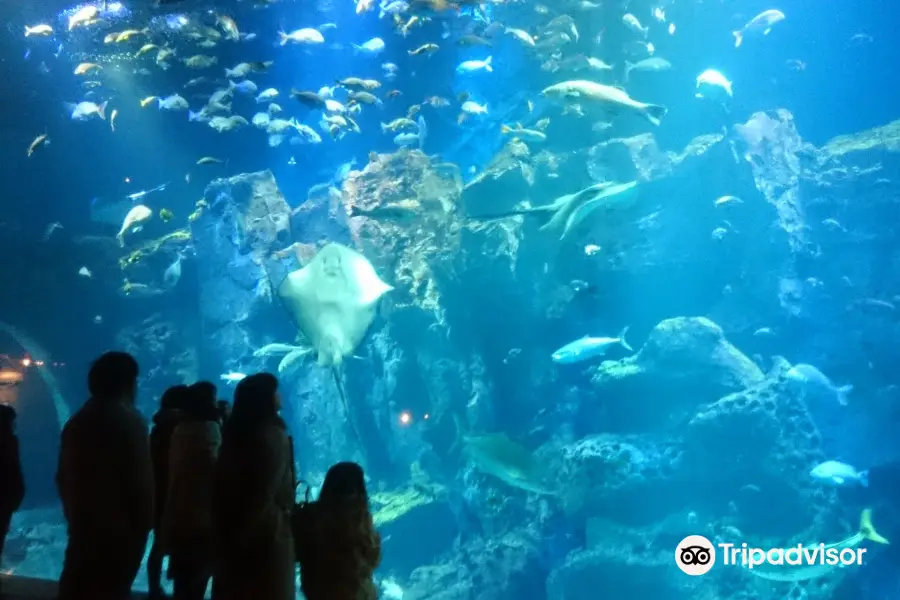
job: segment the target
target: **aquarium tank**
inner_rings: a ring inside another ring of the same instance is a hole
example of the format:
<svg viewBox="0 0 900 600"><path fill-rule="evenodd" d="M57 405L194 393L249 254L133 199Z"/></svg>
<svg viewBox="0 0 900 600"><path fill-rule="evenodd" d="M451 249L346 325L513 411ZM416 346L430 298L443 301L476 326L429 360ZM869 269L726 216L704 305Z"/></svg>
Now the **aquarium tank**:
<svg viewBox="0 0 900 600"><path fill-rule="evenodd" d="M900 585L894 546L899 540L899 461L900 180L897 9L888 2L833 0L108 0L85 3L41 0L3 5L2 273L0 401L15 406L28 494L7 535L2 572L54 581L60 575L67 534L54 481L62 426L87 398L86 373L92 360L107 350L129 351L141 365L137 406L150 423L164 389L177 384L211 380L226 401L244 375L269 371L278 377L298 475L315 495L330 464L351 459L364 467L383 556L375 581L384 599L504 600L896 598ZM147 589L143 569L134 589Z"/></svg>

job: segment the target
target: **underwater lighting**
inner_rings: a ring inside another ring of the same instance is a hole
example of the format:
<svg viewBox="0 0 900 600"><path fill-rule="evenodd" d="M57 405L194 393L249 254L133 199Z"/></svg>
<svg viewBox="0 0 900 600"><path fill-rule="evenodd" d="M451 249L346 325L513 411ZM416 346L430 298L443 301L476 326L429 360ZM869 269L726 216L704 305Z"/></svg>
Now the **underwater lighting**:
<svg viewBox="0 0 900 600"><path fill-rule="evenodd" d="M169 29L176 30L180 29L185 26L189 24L189 18L184 14L171 14L166 16L165 21L166 25Z"/></svg>
<svg viewBox="0 0 900 600"><path fill-rule="evenodd" d="M400 425L405 426L411 424L412 420L412 415L407 411L402 411L399 416L399 421Z"/></svg>
<svg viewBox="0 0 900 600"><path fill-rule="evenodd" d="M26 359L22 359L21 362L22 366L27 367L28 367L32 364L32 360L28 358L24 358Z"/></svg>

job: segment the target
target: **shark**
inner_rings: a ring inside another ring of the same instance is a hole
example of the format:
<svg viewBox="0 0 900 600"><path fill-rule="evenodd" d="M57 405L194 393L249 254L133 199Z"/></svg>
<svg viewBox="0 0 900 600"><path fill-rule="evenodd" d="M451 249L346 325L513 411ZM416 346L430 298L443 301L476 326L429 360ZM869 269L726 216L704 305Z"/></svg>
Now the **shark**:
<svg viewBox="0 0 900 600"><path fill-rule="evenodd" d="M637 195L637 181L624 183L603 182L589 186L577 192L560 196L548 204L511 210L500 213L470 217L474 220L483 221L492 221L517 216L536 216L547 221L540 227L540 231L558 234L560 242L566 239L593 213L598 209L624 205L633 202Z"/></svg>
<svg viewBox="0 0 900 600"><path fill-rule="evenodd" d="M809 560L800 565L782 564L771 564L767 562L760 565L755 565L751 568L745 566L745 570L753 575L770 581L789 582L799 582L818 578L832 573L842 568L841 563L836 559L843 549L855 549L868 540L887 545L889 541L878 533L873 526L870 509L866 509L861 512L859 530L845 539L829 544L816 544L803 547L801 551ZM836 560L828 560L832 555Z"/></svg>

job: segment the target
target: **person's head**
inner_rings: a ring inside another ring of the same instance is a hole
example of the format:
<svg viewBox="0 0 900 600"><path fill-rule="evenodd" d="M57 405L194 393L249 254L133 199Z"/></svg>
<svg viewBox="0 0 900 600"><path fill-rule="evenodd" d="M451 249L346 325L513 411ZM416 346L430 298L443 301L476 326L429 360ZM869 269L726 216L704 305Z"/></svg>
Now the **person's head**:
<svg viewBox="0 0 900 600"><path fill-rule="evenodd" d="M207 381L202 381L192 385L188 388L188 392L183 412L184 417L189 420L206 421L219 421L219 412L216 403L216 389L215 385Z"/></svg>
<svg viewBox="0 0 900 600"><path fill-rule="evenodd" d="M348 498L354 498L367 501L367 494L363 469L355 462L341 462L331 466L326 475L319 496L319 502L328 503L338 501Z"/></svg>
<svg viewBox="0 0 900 600"><path fill-rule="evenodd" d="M15 422L17 415L15 408L8 404L0 404L0 435L8 434L13 432Z"/></svg>
<svg viewBox="0 0 900 600"><path fill-rule="evenodd" d="M94 361L90 369L88 377L88 386L91 396L97 400L115 402L133 403L136 395L139 370L136 360L129 353L113 351L104 354Z"/></svg>
<svg viewBox="0 0 900 600"><path fill-rule="evenodd" d="M175 385L165 390L160 400L160 410L165 411L179 410L183 409L189 390L188 386L184 385Z"/></svg>
<svg viewBox="0 0 900 600"><path fill-rule="evenodd" d="M281 405L277 378L269 373L257 373L244 378L236 386L231 414L228 422L243 428L252 427L259 424L277 419Z"/></svg>

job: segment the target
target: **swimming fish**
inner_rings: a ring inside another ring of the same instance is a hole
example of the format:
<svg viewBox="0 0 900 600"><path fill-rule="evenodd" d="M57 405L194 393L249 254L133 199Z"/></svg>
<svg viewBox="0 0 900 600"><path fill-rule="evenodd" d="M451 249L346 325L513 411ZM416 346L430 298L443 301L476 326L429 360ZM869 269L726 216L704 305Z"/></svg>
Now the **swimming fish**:
<svg viewBox="0 0 900 600"><path fill-rule="evenodd" d="M626 340L625 336L628 330L627 325L615 338L605 337L592 337L586 336L562 346L551 355L553 362L560 364L572 364L604 355L611 346L618 345L633 353L633 349Z"/></svg>
<svg viewBox="0 0 900 600"><path fill-rule="evenodd" d="M849 384L839 387L834 385L829 378L813 365L800 363L795 365L788 370L786 377L790 380L806 386L811 389L821 391L835 396L839 404L845 406L848 404L847 395L852 391L854 386Z"/></svg>
<svg viewBox="0 0 900 600"><path fill-rule="evenodd" d="M764 35L768 35L774 25L779 22L785 20L785 15L780 10L770 9L762 12L753 17L742 29L732 32L735 39L735 48L740 47L743 41L744 36L748 33L760 32Z"/></svg>
<svg viewBox="0 0 900 600"><path fill-rule="evenodd" d="M810 476L819 481L830 484L839 486L849 483L855 483L864 487L868 487L868 471L858 471L851 465L837 461L830 460L821 463L815 466L810 472Z"/></svg>

